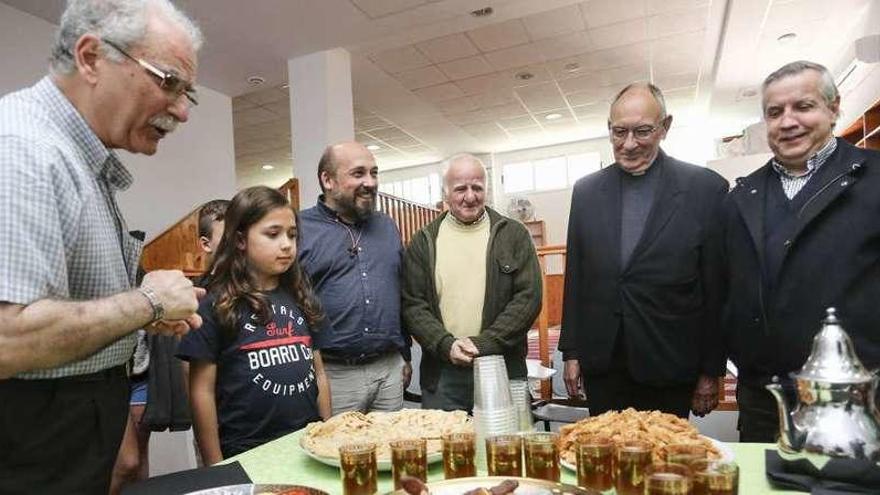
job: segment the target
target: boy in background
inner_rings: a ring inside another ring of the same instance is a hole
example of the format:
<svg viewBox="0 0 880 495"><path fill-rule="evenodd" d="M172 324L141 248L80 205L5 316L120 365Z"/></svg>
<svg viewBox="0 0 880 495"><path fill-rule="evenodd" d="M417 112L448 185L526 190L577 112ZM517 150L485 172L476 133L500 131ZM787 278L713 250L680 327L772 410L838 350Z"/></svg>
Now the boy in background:
<svg viewBox="0 0 880 495"><path fill-rule="evenodd" d="M199 227L199 244L202 249L207 255L207 267L210 269L216 251L223 234L225 222L225 214L230 201L222 199L217 199L206 202L199 209L198 229ZM206 287L211 273L206 272L201 277L194 281L194 285L198 287Z"/></svg>

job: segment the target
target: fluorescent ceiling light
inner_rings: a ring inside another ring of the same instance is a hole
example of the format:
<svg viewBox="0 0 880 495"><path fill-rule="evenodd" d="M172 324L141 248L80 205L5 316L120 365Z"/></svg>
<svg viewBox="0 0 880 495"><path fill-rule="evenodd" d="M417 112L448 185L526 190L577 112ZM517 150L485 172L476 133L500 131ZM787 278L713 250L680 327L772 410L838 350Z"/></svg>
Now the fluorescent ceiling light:
<svg viewBox="0 0 880 495"><path fill-rule="evenodd" d="M797 34L793 32L789 32L781 35L776 40L781 44L785 45L793 43L797 37Z"/></svg>

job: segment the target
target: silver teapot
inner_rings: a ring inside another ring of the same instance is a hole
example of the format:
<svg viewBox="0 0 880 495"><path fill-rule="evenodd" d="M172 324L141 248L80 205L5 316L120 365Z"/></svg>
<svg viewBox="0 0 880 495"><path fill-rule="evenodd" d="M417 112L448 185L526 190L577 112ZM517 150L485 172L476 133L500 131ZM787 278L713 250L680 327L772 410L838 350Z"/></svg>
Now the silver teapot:
<svg viewBox="0 0 880 495"><path fill-rule="evenodd" d="M779 450L782 457L790 460L806 458L819 469L832 457L854 458L880 463L880 415L874 399L879 377L864 367L854 352L852 341L841 325L834 308L828 308L822 327L814 339L811 354L800 371L790 374L796 385L797 395L785 391L777 380L766 386L778 402L780 426Z"/></svg>

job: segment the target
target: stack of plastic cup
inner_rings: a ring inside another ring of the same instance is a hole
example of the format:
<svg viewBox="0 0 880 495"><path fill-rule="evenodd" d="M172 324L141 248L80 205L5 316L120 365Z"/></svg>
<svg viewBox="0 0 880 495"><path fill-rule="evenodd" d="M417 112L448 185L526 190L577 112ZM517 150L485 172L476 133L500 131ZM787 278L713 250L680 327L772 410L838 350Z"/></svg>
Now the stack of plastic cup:
<svg viewBox="0 0 880 495"><path fill-rule="evenodd" d="M528 381L522 380L510 380L509 386L514 406L517 412L517 431L533 431L533 421L531 409L531 398Z"/></svg>
<svg viewBox="0 0 880 495"><path fill-rule="evenodd" d="M516 433L518 429L518 414L512 398L505 364L502 356L497 355L479 357L474 360L474 407L473 411L474 425L477 436L476 449L477 465L485 464L485 439L495 435Z"/></svg>

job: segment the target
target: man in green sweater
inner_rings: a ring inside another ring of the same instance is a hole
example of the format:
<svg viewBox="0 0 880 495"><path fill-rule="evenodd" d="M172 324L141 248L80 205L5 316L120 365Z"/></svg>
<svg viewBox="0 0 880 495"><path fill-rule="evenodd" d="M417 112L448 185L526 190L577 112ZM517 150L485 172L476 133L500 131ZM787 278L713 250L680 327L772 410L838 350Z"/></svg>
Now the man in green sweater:
<svg viewBox="0 0 880 495"><path fill-rule="evenodd" d="M509 378L526 378L526 335L540 310L542 282L537 256L529 233L523 225L485 206L486 170L480 160L468 153L449 158L443 175L444 199L450 209L415 235L404 256L402 300L404 324L423 349L420 372L423 408L470 411L473 407L473 359L478 356L504 355Z"/></svg>

